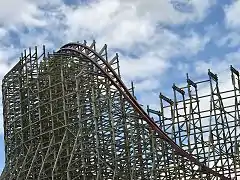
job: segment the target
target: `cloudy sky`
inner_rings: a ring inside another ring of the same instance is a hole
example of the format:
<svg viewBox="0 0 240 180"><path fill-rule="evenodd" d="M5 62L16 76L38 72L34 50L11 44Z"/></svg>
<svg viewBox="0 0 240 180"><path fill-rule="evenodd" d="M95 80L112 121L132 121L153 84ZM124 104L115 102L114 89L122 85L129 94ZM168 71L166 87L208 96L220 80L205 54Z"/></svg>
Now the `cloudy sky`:
<svg viewBox="0 0 240 180"><path fill-rule="evenodd" d="M70 41L83 41L84 39L90 42L95 39L99 48L106 43L110 51L110 55L118 52L120 56L120 60L121 72L126 83L129 84L131 80L135 83L138 99L144 105L150 104L157 107L158 101L157 97L160 91L171 97L172 91L171 89L172 83L183 84L186 78L187 71L192 79L197 80L207 78L207 71L209 68L215 73L219 73L221 83L223 87L229 86L229 65L233 65L237 70L240 66L240 17L240 1L222 0L38 0L0 0L0 79L2 79L5 73L16 63L21 52L26 48L30 47L46 45L48 49L55 50L64 44ZM4 155L2 119L2 108L0 105L0 128L0 170L4 165Z"/></svg>

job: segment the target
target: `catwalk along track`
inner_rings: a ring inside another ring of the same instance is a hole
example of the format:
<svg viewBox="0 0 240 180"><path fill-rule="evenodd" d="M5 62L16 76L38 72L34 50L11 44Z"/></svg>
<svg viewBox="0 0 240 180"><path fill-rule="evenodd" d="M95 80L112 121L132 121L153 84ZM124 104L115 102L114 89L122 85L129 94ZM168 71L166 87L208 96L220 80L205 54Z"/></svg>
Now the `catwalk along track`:
<svg viewBox="0 0 240 180"><path fill-rule="evenodd" d="M227 180L233 177L231 170L227 171L216 166L210 168L207 163L207 158L201 161L197 154L182 148L176 140L168 135L142 107L137 101L134 95L134 88L127 88L121 80L118 55L109 60L106 45L97 52L94 40L89 46L85 40L84 43L69 43L61 47L57 52L47 53L43 46L43 52L39 54L36 47L34 52L30 49L22 54L19 61L10 72L6 74L3 80L3 97L4 125L6 164L0 179L16 180L23 179L65 179L69 180L78 179L162 179L168 180L177 179L218 179ZM213 148L209 151L222 151L219 149Z"/></svg>

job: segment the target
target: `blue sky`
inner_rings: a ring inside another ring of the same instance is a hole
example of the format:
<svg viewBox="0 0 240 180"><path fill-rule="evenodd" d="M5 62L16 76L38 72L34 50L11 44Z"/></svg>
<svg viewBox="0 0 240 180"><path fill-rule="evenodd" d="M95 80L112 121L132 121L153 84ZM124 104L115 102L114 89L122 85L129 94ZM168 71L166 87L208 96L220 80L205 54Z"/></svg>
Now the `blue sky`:
<svg viewBox="0 0 240 180"><path fill-rule="evenodd" d="M207 78L207 71L209 68L215 73L219 73L221 86L225 88L229 87L229 66L232 65L239 70L240 64L240 17L240 1L216 0L113 0L90 0L86 1L72 0L44 0L40 1L34 0L9 0L7 1L0 1L0 80L4 75L17 61L20 54L25 48L46 45L48 49L55 50L65 43L72 41L82 41L85 39L89 42L95 39L99 49L106 43L110 51L110 55L114 55L115 51L119 52L120 58L121 73L126 84L130 84L131 79L135 84L139 102L145 105L149 104L153 107L158 107L158 95L160 91L169 96L172 96L172 92L171 87L174 82L179 85L184 84L187 71L193 80L199 80ZM1 113L0 124L1 128L0 143L0 170L4 165L4 155L2 117Z"/></svg>

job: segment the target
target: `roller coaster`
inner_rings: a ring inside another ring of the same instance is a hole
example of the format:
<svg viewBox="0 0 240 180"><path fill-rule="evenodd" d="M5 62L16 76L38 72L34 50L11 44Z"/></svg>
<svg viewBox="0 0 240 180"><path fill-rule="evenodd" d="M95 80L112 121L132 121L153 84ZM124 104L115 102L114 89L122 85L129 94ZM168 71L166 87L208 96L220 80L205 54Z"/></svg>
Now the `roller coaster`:
<svg viewBox="0 0 240 180"><path fill-rule="evenodd" d="M208 70L208 80L195 82L187 76L187 87L172 86L174 96L173 100L159 93L160 106L158 110L152 109L147 105L146 111L137 101L134 90L134 86L127 88L121 79L118 53L112 59L108 59L107 44L97 51L95 40L89 46L86 41L82 43L69 43L61 47L57 52L48 53L43 45L43 50L39 53L38 48L26 50L22 53L19 61L4 77L2 84L4 125L4 133L6 161L0 180L41 180L45 179L60 180L73 180L77 179L90 180L95 179L100 180L111 179L136 180L140 179L163 180L188 180L193 179L220 180L240 179L240 162L239 158L240 136L239 104L240 86L239 73L234 67L230 67L232 82L232 89L222 92L219 88L217 75ZM210 94L198 95L198 87L205 83L209 85Z"/></svg>

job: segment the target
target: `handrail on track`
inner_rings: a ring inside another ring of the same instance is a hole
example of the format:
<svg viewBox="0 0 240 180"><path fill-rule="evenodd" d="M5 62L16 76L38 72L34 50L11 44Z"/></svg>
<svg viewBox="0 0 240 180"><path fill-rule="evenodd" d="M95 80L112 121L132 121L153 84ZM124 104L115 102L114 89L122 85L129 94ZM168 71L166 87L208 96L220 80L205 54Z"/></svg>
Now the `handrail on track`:
<svg viewBox="0 0 240 180"><path fill-rule="evenodd" d="M77 43L69 43L61 47L59 51L57 51L58 53L66 51L74 52L85 57L91 61L94 65L99 68L99 70L106 75L112 83L122 94L129 102L133 107L143 118L151 127L154 130L159 134L160 138L161 138L170 144L177 154L178 154L185 157L190 161L197 165L201 168L201 170L207 174L211 174L218 177L222 180L230 180L230 178L228 178L206 166L206 165L200 162L190 154L184 150L179 146L161 129L149 116L139 104L129 91L128 89L113 69L96 51L83 44ZM70 47L72 46L79 46L84 48L92 52L95 56L101 60L104 65L108 68L113 75L113 77L109 75L109 72L106 72L99 64L86 54L80 51Z"/></svg>

